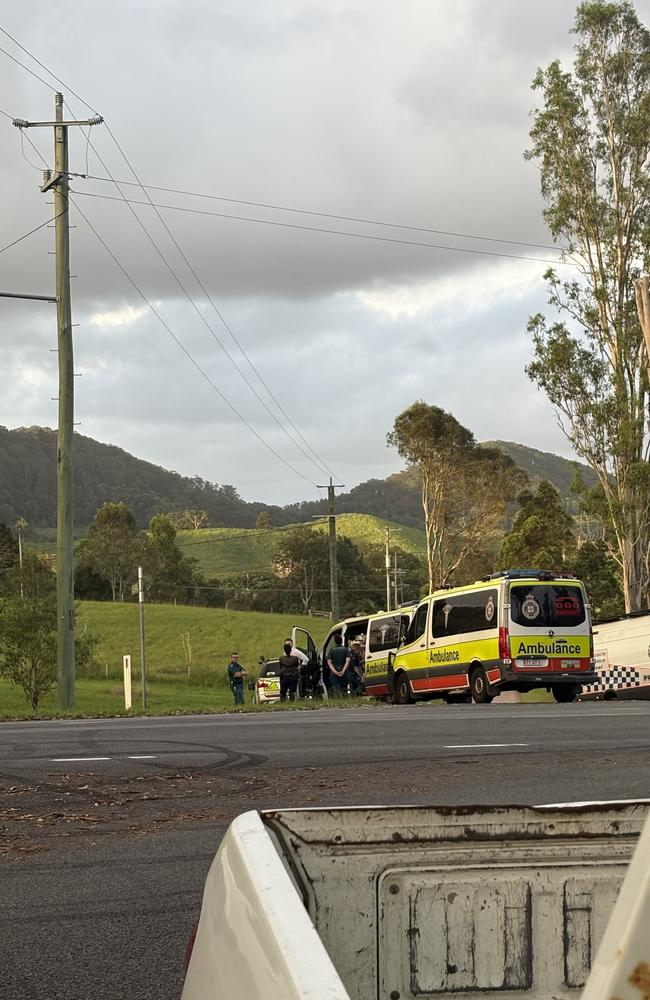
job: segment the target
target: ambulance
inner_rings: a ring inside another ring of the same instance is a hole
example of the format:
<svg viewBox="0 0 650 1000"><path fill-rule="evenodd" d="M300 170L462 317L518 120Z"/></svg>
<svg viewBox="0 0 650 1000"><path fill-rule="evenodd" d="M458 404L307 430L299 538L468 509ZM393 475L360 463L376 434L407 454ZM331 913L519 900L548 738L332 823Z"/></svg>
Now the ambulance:
<svg viewBox="0 0 650 1000"><path fill-rule="evenodd" d="M586 592L583 583L571 575L537 570L515 569L493 574L472 585L436 591L424 599L415 610L403 640L389 665L389 684L397 704L440 698L488 703L504 690L526 692L541 688L550 691L558 702L573 702L585 686L596 682L591 621Z"/></svg>
<svg viewBox="0 0 650 1000"><path fill-rule="evenodd" d="M595 666L597 677L595 682L584 687L580 700L650 700L650 610L630 614L594 624Z"/></svg>

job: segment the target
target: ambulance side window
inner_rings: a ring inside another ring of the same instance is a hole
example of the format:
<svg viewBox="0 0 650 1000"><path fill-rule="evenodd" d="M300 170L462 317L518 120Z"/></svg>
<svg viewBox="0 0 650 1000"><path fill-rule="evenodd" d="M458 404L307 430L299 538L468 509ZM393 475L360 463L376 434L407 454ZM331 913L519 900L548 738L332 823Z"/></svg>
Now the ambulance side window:
<svg viewBox="0 0 650 1000"><path fill-rule="evenodd" d="M419 607L407 631L405 638L405 643L410 643L415 641L421 637L424 633L426 628L427 615L428 611L428 604L426 603Z"/></svg>

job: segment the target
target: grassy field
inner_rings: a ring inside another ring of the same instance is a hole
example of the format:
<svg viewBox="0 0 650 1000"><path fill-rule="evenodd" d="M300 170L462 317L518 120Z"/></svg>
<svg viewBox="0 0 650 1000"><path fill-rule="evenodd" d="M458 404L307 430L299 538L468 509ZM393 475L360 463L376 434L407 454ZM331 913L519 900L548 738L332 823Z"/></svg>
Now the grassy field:
<svg viewBox="0 0 650 1000"><path fill-rule="evenodd" d="M274 556L284 534L282 530L261 531L257 529L225 528L209 528L196 531L182 531L177 534L177 543L183 554L197 559L202 573L207 577L218 577L223 578L248 572L263 572L271 569ZM370 515L344 514L337 517L337 530L340 536L348 538L361 549L370 544L385 544L386 526L390 527L392 541L406 551L421 556L425 554L424 533L415 529L402 526ZM327 532L327 524L318 523L311 526L314 531Z"/></svg>
<svg viewBox="0 0 650 1000"><path fill-rule="evenodd" d="M150 604L145 607L145 635L148 672L153 676L193 678L209 684L211 676L226 687L225 672L232 651L239 652L242 663L249 668L257 667L260 655L271 657L281 654L283 640L290 635L292 624L308 628L317 642L325 637L330 621L297 615L280 615L164 604ZM80 629L86 627L97 639L96 661L111 677L122 677L122 655L131 654L134 666L140 662L139 616L138 605L103 602L80 602L78 617ZM187 652L188 639L191 649L191 660Z"/></svg>
<svg viewBox="0 0 650 1000"><path fill-rule="evenodd" d="M252 679L257 676L260 655L271 657L281 654L283 640L288 637L294 624L307 628L318 642L325 637L330 621L315 618L168 605L147 605L145 611L145 638L148 680L148 711L153 714L177 711L200 711L223 710L234 706L225 671L232 651L238 652ZM122 656L132 655L133 702L136 712L140 707L140 642L138 605L103 602L79 602L78 621L80 629L86 629L98 640L92 676L77 678L77 714L118 714L124 711L122 687ZM0 680L0 718L31 715L30 709L22 693L7 682ZM38 715L56 713L56 694L54 690L41 702Z"/></svg>

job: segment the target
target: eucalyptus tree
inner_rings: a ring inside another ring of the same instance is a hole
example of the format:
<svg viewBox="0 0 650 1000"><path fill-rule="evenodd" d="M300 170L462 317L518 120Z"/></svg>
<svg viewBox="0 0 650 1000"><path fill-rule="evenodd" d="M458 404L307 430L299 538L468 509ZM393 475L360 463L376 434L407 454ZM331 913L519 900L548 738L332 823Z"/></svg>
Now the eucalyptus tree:
<svg viewBox="0 0 650 1000"><path fill-rule="evenodd" d="M532 114L531 147L525 155L538 163L545 208L544 217L570 268L548 271L549 302L557 314L550 320L539 314L529 320L535 356L526 372L547 394L574 449L596 471L603 497L603 511L611 529L611 553L621 567L626 610L641 609L649 587L648 547L650 540L650 474L648 466L648 378L646 348L635 305L634 283L650 265L650 35L629 2L596 2L580 3L573 28L577 39L573 68L565 71L557 60L538 72L532 87L541 93L541 106Z"/></svg>
<svg viewBox="0 0 650 1000"><path fill-rule="evenodd" d="M420 481L427 557L429 591L447 585L471 554L494 544L502 534L508 507L523 484L524 475L507 456L495 449L478 446L471 432L457 421L453 415L436 406L419 400L398 415L387 440L408 462Z"/></svg>

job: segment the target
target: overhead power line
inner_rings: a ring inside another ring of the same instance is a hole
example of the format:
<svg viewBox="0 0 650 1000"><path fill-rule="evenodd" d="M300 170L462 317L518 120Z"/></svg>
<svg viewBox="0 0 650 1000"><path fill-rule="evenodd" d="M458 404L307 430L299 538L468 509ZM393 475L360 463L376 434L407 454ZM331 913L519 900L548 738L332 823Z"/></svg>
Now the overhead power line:
<svg viewBox="0 0 650 1000"><path fill-rule="evenodd" d="M274 456L286 467L300 478L316 488L316 483L297 469L282 456L256 429L236 408L214 382L170 327L143 291L116 256L74 199L69 199L114 262L150 310L154 314L177 345L212 388L235 415Z"/></svg>
<svg viewBox="0 0 650 1000"><path fill-rule="evenodd" d="M310 454L291 435L252 384L208 322L165 259L155 242L149 237L158 253L165 262L170 272L186 295L207 328L237 372L280 429L294 446L317 468L331 474L331 471L307 441L271 391L240 343L207 289L158 210L143 187L142 189L150 204L155 210L158 218L222 324L228 332L245 358L251 369L263 385L284 417L309 450ZM136 180L140 182L138 176L110 127L106 126L111 137ZM135 217L143 230L147 231L138 215L132 210ZM125 203L127 200L116 181L116 187Z"/></svg>
<svg viewBox="0 0 650 1000"><path fill-rule="evenodd" d="M207 200L211 200L304 215L389 228L481 241L557 251L559 247L554 245L453 231L355 216L350 216L316 210L298 208L272 203L241 199L169 187L122 180L115 182L109 177L85 173L70 172L71 177L111 183L118 183L123 186L132 186L150 190Z"/></svg>
<svg viewBox="0 0 650 1000"><path fill-rule="evenodd" d="M416 241L392 237L318 227L299 224L192 208L184 206L169 205L80 191L76 189L75 193L80 196L111 201L124 201L128 204L186 213L195 215L208 216L288 229L306 231L385 243L441 250L460 253L561 265L570 263L559 259L538 257L493 250L487 250Z"/></svg>
<svg viewBox="0 0 650 1000"><path fill-rule="evenodd" d="M34 228L27 233L8 244L0 248L0 253L2 253L26 239L30 236L54 222L57 216L55 216Z"/></svg>
<svg viewBox="0 0 650 1000"><path fill-rule="evenodd" d="M191 296L182 283L133 208L131 208L134 217L196 311L235 369L281 430L308 461L321 471L333 474L331 470L305 438L275 396L257 369L221 313L159 212L157 214L162 224L215 311L249 365L280 412L298 436L304 443L310 454L294 439L257 391L207 321ZM89 104L6 30L0 27L0 31L87 108L97 114ZM152 207L154 207L136 172L111 129L107 126L109 134ZM119 192L123 201L127 201L103 159L91 142L88 134L87 143L94 151L100 162ZM32 71L20 61L0 47L1 51L51 89L56 90L46 81Z"/></svg>

